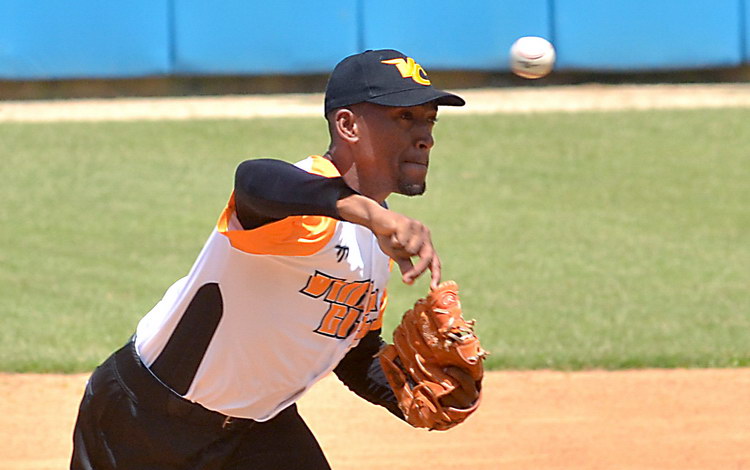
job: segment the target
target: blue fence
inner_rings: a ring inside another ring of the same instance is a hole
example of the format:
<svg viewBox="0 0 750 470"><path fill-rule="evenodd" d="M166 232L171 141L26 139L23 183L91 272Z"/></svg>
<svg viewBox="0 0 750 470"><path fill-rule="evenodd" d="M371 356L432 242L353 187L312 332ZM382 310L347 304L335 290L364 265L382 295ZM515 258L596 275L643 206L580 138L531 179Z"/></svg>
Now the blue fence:
<svg viewBox="0 0 750 470"><path fill-rule="evenodd" d="M674 69L705 67L723 67L740 65L743 61L744 20L742 16L744 0L635 0L613 1L589 0L555 0L555 35L559 53L559 67L573 69L633 70Z"/></svg>
<svg viewBox="0 0 750 470"><path fill-rule="evenodd" d="M509 45L519 36L536 35L551 38L558 52L557 70L636 71L730 67L750 63L750 0L435 0L429 3L398 0L318 0L314 2L237 0L206 2L194 0L134 0L107 3L100 0L34 0L0 0L0 80L35 80L82 78L109 78L178 75L249 75L326 73L344 56L366 49L397 48L415 57L429 70L445 69L507 71Z"/></svg>
<svg viewBox="0 0 750 470"><path fill-rule="evenodd" d="M170 31L170 14L166 0L132 0L125 2L104 2L100 0L77 0L66 2L54 0L0 0L0 78L13 79L45 79L87 77L127 77L165 74L173 72L169 51L172 43Z"/></svg>

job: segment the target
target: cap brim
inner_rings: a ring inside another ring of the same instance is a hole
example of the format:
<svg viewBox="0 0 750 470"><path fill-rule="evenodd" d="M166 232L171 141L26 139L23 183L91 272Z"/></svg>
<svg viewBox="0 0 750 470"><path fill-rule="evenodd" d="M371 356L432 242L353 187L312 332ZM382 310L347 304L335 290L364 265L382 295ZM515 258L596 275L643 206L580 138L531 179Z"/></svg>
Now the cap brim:
<svg viewBox="0 0 750 470"><path fill-rule="evenodd" d="M387 106L415 106L434 101L439 105L452 106L461 106L465 105L465 100L454 94L441 90L430 87L420 87L396 92L368 99L365 101Z"/></svg>

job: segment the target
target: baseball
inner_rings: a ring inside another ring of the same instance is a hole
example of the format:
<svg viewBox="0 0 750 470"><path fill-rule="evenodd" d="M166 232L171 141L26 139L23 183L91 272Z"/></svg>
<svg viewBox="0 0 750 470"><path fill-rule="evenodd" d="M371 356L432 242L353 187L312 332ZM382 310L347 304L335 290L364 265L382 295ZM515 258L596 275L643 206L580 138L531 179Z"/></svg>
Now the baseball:
<svg viewBox="0 0 750 470"><path fill-rule="evenodd" d="M510 65L512 72L521 77L529 79L537 79L548 75L551 71L554 65L556 56L554 48L551 43L542 37L532 36L526 36L520 38L513 43L510 52Z"/></svg>

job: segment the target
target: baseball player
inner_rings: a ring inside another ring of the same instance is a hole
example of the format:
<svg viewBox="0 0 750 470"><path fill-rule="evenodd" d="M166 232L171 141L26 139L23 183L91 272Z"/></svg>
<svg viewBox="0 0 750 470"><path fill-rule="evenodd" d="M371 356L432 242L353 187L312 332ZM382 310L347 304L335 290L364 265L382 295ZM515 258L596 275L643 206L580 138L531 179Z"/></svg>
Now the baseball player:
<svg viewBox="0 0 750 470"><path fill-rule="evenodd" d="M132 339L97 368L87 384L75 428L71 469L325 469L330 468L317 442L298 413L295 402L316 382L333 371L353 392L404 419L376 355L384 343L380 336L383 312L387 302L386 287L393 261L407 284L429 270L433 288L440 282L441 266L428 229L421 222L389 210L384 200L391 194L420 195L424 190L438 105L463 106L463 98L432 87L425 70L411 58L395 50L377 50L349 56L334 68L326 88L325 113L331 138L327 153L306 158L294 165L275 160L248 160L237 167L233 193L188 275L174 283L139 323Z"/></svg>

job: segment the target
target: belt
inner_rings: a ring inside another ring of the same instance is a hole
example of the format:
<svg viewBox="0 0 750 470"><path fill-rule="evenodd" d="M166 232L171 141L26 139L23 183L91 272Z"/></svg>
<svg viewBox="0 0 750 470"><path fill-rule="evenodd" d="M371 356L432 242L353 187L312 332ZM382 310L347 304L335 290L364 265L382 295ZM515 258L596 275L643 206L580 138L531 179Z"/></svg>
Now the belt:
<svg viewBox="0 0 750 470"><path fill-rule="evenodd" d="M140 406L172 416L180 417L189 422L228 429L246 428L256 422L251 419L232 417L208 409L198 404L185 399L180 396L159 381L154 375L141 361L136 351L134 341L130 342L113 354L115 367L120 382L127 390L136 403Z"/></svg>

